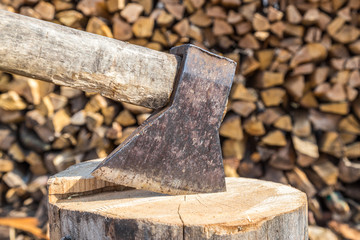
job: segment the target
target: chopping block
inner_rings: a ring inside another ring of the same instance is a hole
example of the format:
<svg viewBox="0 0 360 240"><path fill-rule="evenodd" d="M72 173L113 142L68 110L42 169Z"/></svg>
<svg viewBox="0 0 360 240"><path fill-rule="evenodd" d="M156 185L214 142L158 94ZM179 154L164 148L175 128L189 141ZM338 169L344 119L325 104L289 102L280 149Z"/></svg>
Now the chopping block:
<svg viewBox="0 0 360 240"><path fill-rule="evenodd" d="M154 192L135 189L115 184L94 178L91 173L100 163L103 159L97 159L72 166L66 170L51 177L48 182L50 234L51 239L73 240L88 239L212 239L308 239L307 222L307 199L306 194L289 186L271 182L245 178L226 178L226 192L172 196Z"/></svg>

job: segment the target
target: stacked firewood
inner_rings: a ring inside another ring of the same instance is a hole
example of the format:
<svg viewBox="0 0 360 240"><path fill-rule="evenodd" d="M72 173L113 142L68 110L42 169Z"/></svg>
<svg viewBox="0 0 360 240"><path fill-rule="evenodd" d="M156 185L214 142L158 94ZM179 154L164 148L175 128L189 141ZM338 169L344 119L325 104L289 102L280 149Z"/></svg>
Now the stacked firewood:
<svg viewBox="0 0 360 240"><path fill-rule="evenodd" d="M173 46L190 43L232 59L238 63L237 72L229 99L227 112L220 130L226 175L264 179L289 184L307 193L309 202L310 238L326 236L330 239L360 239L360 21L360 0L213 0L209 1L201 0L79 0L0 0L0 8L26 15L162 51L167 51ZM32 216L46 193L46 181L48 176L63 170L71 165L82 161L106 156L151 114L150 109L112 101L93 93L84 93L80 91L6 73L0 73L0 216Z"/></svg>

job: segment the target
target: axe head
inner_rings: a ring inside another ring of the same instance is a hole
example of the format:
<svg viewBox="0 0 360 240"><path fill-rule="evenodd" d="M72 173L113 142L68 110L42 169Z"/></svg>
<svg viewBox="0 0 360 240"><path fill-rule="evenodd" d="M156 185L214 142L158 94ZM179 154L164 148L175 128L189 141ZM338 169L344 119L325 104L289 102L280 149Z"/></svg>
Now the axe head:
<svg viewBox="0 0 360 240"><path fill-rule="evenodd" d="M221 122L227 99L232 83L236 67L236 63L226 58L211 53L192 45L184 45L171 49L171 53L178 55L182 58L176 81L170 102L166 107L154 113L119 146L93 171L92 175L103 180L131 187L169 194L187 194L217 192L226 191L222 154L218 130Z"/></svg>

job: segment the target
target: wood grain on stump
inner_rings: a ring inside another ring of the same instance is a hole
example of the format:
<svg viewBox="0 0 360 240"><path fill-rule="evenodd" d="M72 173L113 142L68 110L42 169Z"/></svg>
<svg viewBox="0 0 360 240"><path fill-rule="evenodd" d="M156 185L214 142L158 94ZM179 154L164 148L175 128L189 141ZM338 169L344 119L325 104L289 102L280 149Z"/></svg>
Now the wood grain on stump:
<svg viewBox="0 0 360 240"><path fill-rule="evenodd" d="M102 160L95 160L74 165L67 170L50 178L48 185L49 191L49 210L51 239L60 239L67 236L73 239L230 239L307 239L307 200L305 194L291 187L271 182L242 178L226 178L227 192L206 194L172 196L141 190L125 188L95 179L89 174Z"/></svg>

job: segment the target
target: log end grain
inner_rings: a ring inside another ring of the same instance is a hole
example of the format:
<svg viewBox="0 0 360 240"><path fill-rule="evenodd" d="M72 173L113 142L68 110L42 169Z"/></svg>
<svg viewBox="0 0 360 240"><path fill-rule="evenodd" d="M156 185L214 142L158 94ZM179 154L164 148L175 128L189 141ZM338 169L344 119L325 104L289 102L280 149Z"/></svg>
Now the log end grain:
<svg viewBox="0 0 360 240"><path fill-rule="evenodd" d="M69 236L73 239L85 239L89 238L103 239L107 238L112 239L147 236L152 238L193 239L197 238L208 239L227 237L237 239L275 239L307 239L307 199L304 193L291 187L271 182L244 178L226 178L227 192L219 193L188 195L172 196L141 190L132 189L123 191L111 191L75 197L75 191L70 198L68 187L78 185L77 190L80 194L85 191L89 192L105 184L101 181L91 177L90 173L101 161L95 160L76 165L69 169L52 177L48 183L50 199L49 205L50 225L51 238L58 239L65 236ZM51 199L51 196L55 193L66 198Z"/></svg>

